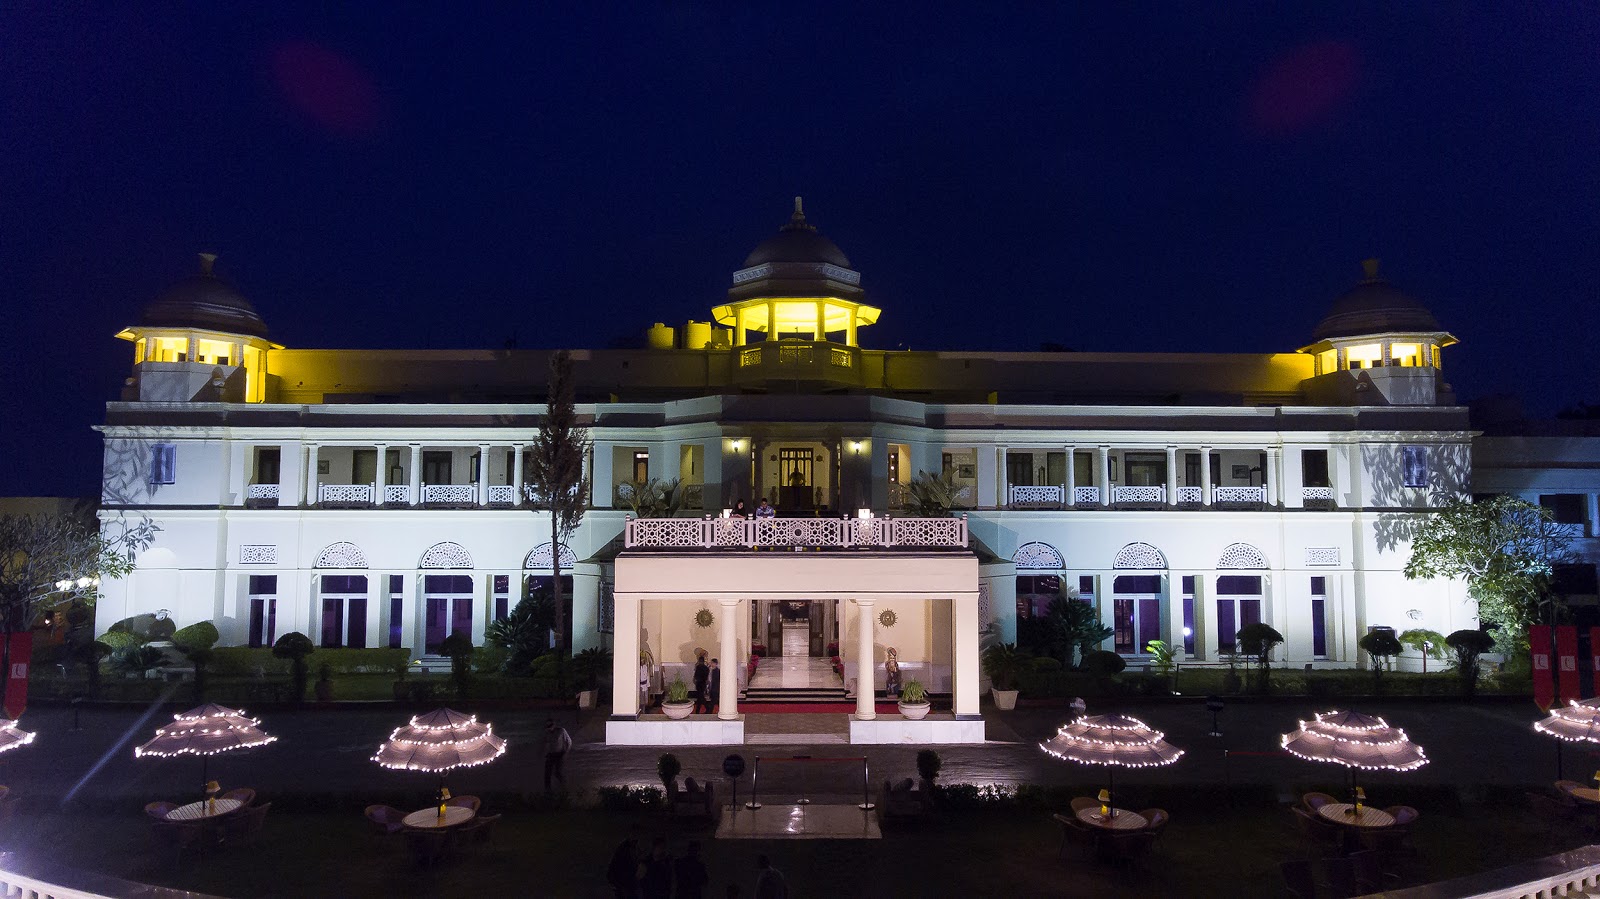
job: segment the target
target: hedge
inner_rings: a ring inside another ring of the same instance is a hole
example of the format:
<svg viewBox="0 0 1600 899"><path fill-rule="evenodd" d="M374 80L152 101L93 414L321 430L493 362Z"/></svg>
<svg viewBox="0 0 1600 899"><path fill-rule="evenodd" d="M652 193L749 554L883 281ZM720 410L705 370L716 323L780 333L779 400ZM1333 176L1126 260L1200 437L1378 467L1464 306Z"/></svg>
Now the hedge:
<svg viewBox="0 0 1600 899"><path fill-rule="evenodd" d="M1024 698L1067 698L1077 696L1139 696L1168 694L1168 679L1158 674L1129 670L1110 677L1099 677L1081 670L1056 671L1025 668L1018 674L1018 686ZM1272 692L1282 695L1304 695L1314 699L1373 695L1374 683L1370 670L1350 669L1305 671L1297 669L1271 669ZM1424 674L1417 672L1386 672L1381 676L1384 696L1459 696L1461 683L1453 670ZM1179 669L1175 689L1183 695L1225 695L1228 669L1217 667ZM1481 689L1486 692L1527 693L1526 681L1486 679ZM1251 692L1253 673L1239 668L1237 695Z"/></svg>
<svg viewBox="0 0 1600 899"><path fill-rule="evenodd" d="M396 668L409 662L410 650L405 648L318 648L305 660L315 671L327 663L335 674L376 673L393 673ZM287 676L290 672L290 660L273 657L270 647L224 647L215 649L207 669L213 676L251 677L259 671L268 676Z"/></svg>

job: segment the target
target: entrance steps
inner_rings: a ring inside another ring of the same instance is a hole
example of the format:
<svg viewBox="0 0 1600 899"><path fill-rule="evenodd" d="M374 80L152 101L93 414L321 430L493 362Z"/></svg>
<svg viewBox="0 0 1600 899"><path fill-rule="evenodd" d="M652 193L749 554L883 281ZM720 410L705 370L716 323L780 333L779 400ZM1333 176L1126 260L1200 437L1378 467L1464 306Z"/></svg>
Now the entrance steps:
<svg viewBox="0 0 1600 899"><path fill-rule="evenodd" d="M740 703L782 703L787 704L846 703L853 702L853 697L842 687L753 687L741 692Z"/></svg>

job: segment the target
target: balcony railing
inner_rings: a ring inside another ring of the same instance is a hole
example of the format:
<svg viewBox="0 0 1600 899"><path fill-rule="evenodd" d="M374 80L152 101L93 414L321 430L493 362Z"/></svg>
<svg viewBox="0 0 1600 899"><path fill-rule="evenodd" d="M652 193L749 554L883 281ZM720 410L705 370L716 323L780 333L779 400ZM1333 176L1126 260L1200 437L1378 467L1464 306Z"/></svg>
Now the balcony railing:
<svg viewBox="0 0 1600 899"><path fill-rule="evenodd" d="M1335 500L1333 488L1329 487L1308 486L1302 488L1302 500L1305 502L1318 502L1331 503Z"/></svg>
<svg viewBox="0 0 1600 899"><path fill-rule="evenodd" d="M249 484L246 489L246 500L269 500L276 501L280 499L280 484Z"/></svg>
<svg viewBox="0 0 1600 899"><path fill-rule="evenodd" d="M1075 486L1073 492L1074 504L1081 506L1098 506L1101 502L1101 489L1096 486Z"/></svg>
<svg viewBox="0 0 1600 899"><path fill-rule="evenodd" d="M1064 501L1064 488L1056 485L1039 486L1013 485L1009 487L1009 504L1013 506L1048 507L1059 507Z"/></svg>
<svg viewBox="0 0 1600 899"><path fill-rule="evenodd" d="M788 518L741 519L733 518L688 519L684 518L628 519L625 530L625 547L657 549L723 549L769 547L838 549L861 548L931 548L964 549L968 544L967 520L963 518L880 518L858 519Z"/></svg>
<svg viewBox="0 0 1600 899"><path fill-rule="evenodd" d="M1203 501L1203 488L1198 486L1179 486L1177 490L1176 502L1180 505L1200 505Z"/></svg>
<svg viewBox="0 0 1600 899"><path fill-rule="evenodd" d="M487 489L487 503L492 506L514 506L517 501L517 488L512 485L489 485Z"/></svg>
<svg viewBox="0 0 1600 899"><path fill-rule="evenodd" d="M405 505L410 503L410 490L409 485L399 484L390 484L383 487L385 505Z"/></svg>
<svg viewBox="0 0 1600 899"><path fill-rule="evenodd" d="M1112 494L1114 503L1119 504L1164 505L1166 501L1166 490L1164 486L1150 486L1139 485L1135 486L1114 486Z"/></svg>
<svg viewBox="0 0 1600 899"><path fill-rule="evenodd" d="M1267 500L1267 492L1265 486L1215 486L1213 490L1213 503L1218 504L1238 503L1249 504L1265 504Z"/></svg>
<svg viewBox="0 0 1600 899"><path fill-rule="evenodd" d="M477 486L468 484L462 485L436 485L423 484L421 498L423 503L427 504L448 505L475 505L477 501Z"/></svg>
<svg viewBox="0 0 1600 899"><path fill-rule="evenodd" d="M373 503L374 485L370 484L318 484L317 499L319 505L359 506L369 506Z"/></svg>

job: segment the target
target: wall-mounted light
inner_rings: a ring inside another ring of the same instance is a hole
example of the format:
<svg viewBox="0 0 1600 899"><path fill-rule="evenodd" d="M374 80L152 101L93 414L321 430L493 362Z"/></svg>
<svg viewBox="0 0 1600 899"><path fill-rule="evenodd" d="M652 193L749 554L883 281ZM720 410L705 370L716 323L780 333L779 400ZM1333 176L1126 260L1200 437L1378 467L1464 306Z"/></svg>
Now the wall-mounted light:
<svg viewBox="0 0 1600 899"><path fill-rule="evenodd" d="M740 452L742 449L742 441L738 439L731 440L731 447L733 452Z"/></svg>
<svg viewBox="0 0 1600 899"><path fill-rule="evenodd" d="M852 452L858 453L861 452L862 446L862 441L852 441L850 445Z"/></svg>

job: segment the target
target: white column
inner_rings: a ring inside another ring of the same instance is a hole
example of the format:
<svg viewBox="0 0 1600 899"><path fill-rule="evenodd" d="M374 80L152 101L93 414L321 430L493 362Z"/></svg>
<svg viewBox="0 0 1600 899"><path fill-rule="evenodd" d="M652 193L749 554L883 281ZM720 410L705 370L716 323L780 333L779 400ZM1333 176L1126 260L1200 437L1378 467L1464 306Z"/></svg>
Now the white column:
<svg viewBox="0 0 1600 899"><path fill-rule="evenodd" d="M1007 453L1008 447L1002 445L996 447L996 482L998 491L997 508L1005 508L1010 504L1007 461Z"/></svg>
<svg viewBox="0 0 1600 899"><path fill-rule="evenodd" d="M1201 471L1202 495L1202 504L1209 507L1212 503L1211 458L1212 448L1208 446L1202 446L1200 463Z"/></svg>
<svg viewBox="0 0 1600 899"><path fill-rule="evenodd" d="M846 342L848 346L857 346L858 339L857 334L858 324L857 311L856 307L852 305L847 319Z"/></svg>
<svg viewBox="0 0 1600 899"><path fill-rule="evenodd" d="M1064 504L1069 507L1075 505L1075 491L1076 487L1075 474L1075 448L1071 445L1064 447L1066 461L1064 483Z"/></svg>
<svg viewBox="0 0 1600 899"><path fill-rule="evenodd" d="M387 455L388 444L378 443L375 448L377 458L376 465L373 503L374 507L382 507L385 502L385 489L388 484ZM369 618L373 617L369 613Z"/></svg>
<svg viewBox="0 0 1600 899"><path fill-rule="evenodd" d="M766 304L767 314L767 328L766 339L769 341L774 341L778 339L777 333L776 310L776 301L769 300Z"/></svg>
<svg viewBox="0 0 1600 899"><path fill-rule="evenodd" d="M818 301L816 304L816 321L814 329L814 340L820 342L826 340L826 306L825 301Z"/></svg>
<svg viewBox="0 0 1600 899"><path fill-rule="evenodd" d="M722 720L736 720L739 716L737 706L739 662L738 657L738 603L737 599L719 598L720 612L720 628L719 657L720 679L717 717Z"/></svg>
<svg viewBox="0 0 1600 899"><path fill-rule="evenodd" d="M872 720L876 718L875 703L873 654L874 637L873 600L857 598L858 643L857 658L858 677L857 686L857 720Z"/></svg>
<svg viewBox="0 0 1600 899"><path fill-rule="evenodd" d="M640 622L640 601L635 595L618 592L614 594L613 677L613 690L612 709L614 717L635 717L639 714Z"/></svg>
<svg viewBox="0 0 1600 899"><path fill-rule="evenodd" d="M421 444L410 444L411 460L409 483L409 503L414 506L419 504L421 499L422 449Z"/></svg>
<svg viewBox="0 0 1600 899"><path fill-rule="evenodd" d="M1168 445L1165 449L1166 461L1166 504L1171 505L1176 505L1178 480L1177 475L1177 447Z"/></svg>
<svg viewBox="0 0 1600 899"><path fill-rule="evenodd" d="M1266 461L1263 472L1263 485L1266 489L1266 499L1268 504L1274 506L1282 506L1282 478L1279 470L1281 451L1276 448L1267 448L1266 453Z"/></svg>
<svg viewBox="0 0 1600 899"><path fill-rule="evenodd" d="M478 444L479 461L476 496L478 505L487 505L487 494L488 476L490 464L490 452L491 446L487 444Z"/></svg>
<svg viewBox="0 0 1600 899"><path fill-rule="evenodd" d="M305 471L306 475L305 482L305 496L302 504L307 506L315 504L318 498L318 476L317 472L318 464L318 445L310 444L306 447L307 461Z"/></svg>
<svg viewBox="0 0 1600 899"><path fill-rule="evenodd" d="M976 592L952 596L952 635L953 713L958 716L976 716L980 714L979 705L979 602Z"/></svg>
<svg viewBox="0 0 1600 899"><path fill-rule="evenodd" d="M1100 446L1097 448L1099 473L1101 492L1101 504L1109 507L1112 503L1112 483L1110 475L1110 466L1111 462L1109 446Z"/></svg>
<svg viewBox="0 0 1600 899"><path fill-rule="evenodd" d="M747 344L747 337L746 312L745 307L740 307L735 310L734 315L735 320L734 327L734 345L741 348Z"/></svg>
<svg viewBox="0 0 1600 899"><path fill-rule="evenodd" d="M510 481L513 486L514 494L514 504L521 505L525 502L523 485L524 451L524 446L519 442L513 448L513 470ZM585 467L588 468L589 460L586 453L585 462Z"/></svg>

